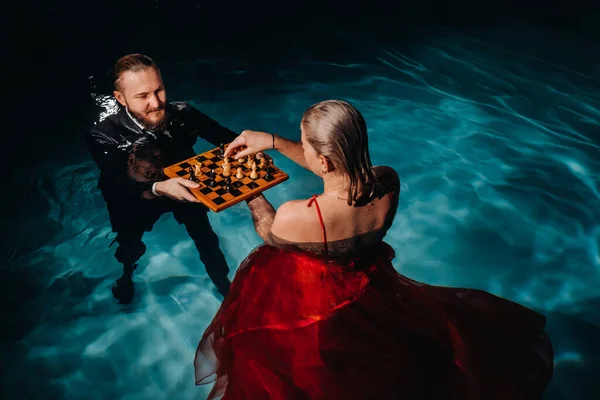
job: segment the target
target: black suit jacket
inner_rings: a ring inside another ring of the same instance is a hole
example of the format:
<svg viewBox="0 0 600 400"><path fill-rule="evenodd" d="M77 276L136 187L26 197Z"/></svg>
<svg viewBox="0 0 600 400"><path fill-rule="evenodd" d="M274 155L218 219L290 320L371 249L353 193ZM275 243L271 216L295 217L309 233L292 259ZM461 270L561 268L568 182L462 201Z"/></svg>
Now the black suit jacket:
<svg viewBox="0 0 600 400"><path fill-rule="evenodd" d="M161 173L164 167L194 156L195 152L193 147L199 137L209 142L215 146L232 141L238 135L185 102L169 102L166 107L167 119L166 131L156 134L142 129L133 121L124 108L94 126L86 136L86 141L93 159L100 171L98 185L108 205L110 214L121 213L123 218L140 207L144 208L146 203L156 201L150 190L154 182L169 179Z"/></svg>

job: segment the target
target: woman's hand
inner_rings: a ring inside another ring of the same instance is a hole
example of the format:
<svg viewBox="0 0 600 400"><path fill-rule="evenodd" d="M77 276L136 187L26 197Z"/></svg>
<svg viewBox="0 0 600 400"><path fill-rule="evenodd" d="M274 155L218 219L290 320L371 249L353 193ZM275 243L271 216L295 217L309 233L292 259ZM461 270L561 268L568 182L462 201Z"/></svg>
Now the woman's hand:
<svg viewBox="0 0 600 400"><path fill-rule="evenodd" d="M230 143L225 151L224 156L228 157L232 156L236 159L252 154L256 154L260 159L262 156L261 151L273 148L273 142L274 136L271 134L263 132L250 130L244 130L239 136ZM236 149L239 152L235 153Z"/></svg>

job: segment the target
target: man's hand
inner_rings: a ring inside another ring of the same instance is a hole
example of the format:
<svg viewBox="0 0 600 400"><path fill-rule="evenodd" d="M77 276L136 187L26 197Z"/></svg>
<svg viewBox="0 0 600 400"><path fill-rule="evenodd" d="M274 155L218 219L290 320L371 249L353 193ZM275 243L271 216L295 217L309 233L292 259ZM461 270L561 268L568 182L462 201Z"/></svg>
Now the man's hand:
<svg viewBox="0 0 600 400"><path fill-rule="evenodd" d="M234 150L241 148L239 152L235 154L234 158L237 159L241 157L244 157L250 154L256 154L260 159L262 156L261 151L273 148L273 136L268 133L257 131L245 130L227 146L224 156L229 158Z"/></svg>
<svg viewBox="0 0 600 400"><path fill-rule="evenodd" d="M158 194L162 196L166 196L174 200L184 202L190 202L199 203L200 201L190 192L188 188L198 188L200 184L183 178L172 178L165 181L157 182L155 189Z"/></svg>

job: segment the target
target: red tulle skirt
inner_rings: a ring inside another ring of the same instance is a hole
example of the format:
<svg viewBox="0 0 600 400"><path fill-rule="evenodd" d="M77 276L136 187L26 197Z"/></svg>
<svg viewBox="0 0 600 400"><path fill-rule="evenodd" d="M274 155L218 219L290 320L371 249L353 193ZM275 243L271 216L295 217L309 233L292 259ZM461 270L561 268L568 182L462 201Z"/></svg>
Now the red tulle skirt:
<svg viewBox="0 0 600 400"><path fill-rule="evenodd" d="M544 332L545 317L531 310L483 291L426 285L401 276L392 266L393 250L384 242L359 260L328 261L299 252L292 252L265 245L259 246L243 262L237 272L230 291L199 343L194 363L196 384L215 383L209 398L253 400L258 399L462 399L541 399L553 372L553 352L551 344Z"/></svg>

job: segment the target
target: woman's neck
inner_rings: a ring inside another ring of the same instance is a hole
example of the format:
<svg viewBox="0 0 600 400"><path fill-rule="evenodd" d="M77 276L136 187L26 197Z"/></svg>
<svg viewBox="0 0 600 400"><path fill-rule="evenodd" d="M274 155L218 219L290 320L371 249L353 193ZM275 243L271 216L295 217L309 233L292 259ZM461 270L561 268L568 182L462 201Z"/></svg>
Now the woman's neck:
<svg viewBox="0 0 600 400"><path fill-rule="evenodd" d="M346 195L349 189L349 182L347 178L338 175L328 174L323 177L324 185L323 193L337 194Z"/></svg>

